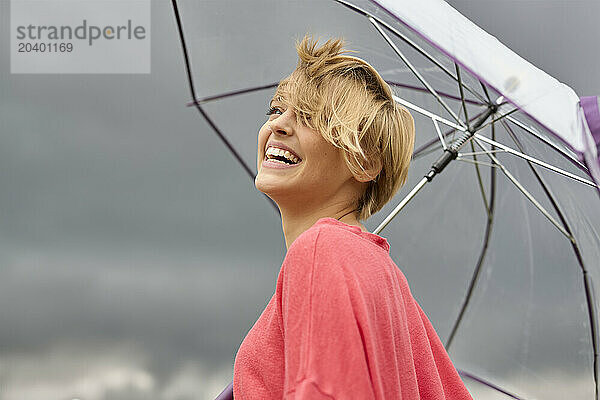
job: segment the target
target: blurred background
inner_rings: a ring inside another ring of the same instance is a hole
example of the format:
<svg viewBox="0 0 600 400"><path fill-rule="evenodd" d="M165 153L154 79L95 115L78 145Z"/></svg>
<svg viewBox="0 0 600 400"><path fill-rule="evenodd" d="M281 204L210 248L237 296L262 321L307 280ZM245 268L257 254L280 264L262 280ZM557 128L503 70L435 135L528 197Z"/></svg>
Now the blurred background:
<svg viewBox="0 0 600 400"><path fill-rule="evenodd" d="M133 399L168 400L213 399L231 379L233 362L239 344L272 295L286 248L277 214L194 109L185 107L189 95L180 45L170 1L152 1L152 73L147 75L10 75L9 44L9 0L0 0L0 167L0 400L104 400ZM520 55L575 90L579 96L600 94L600 59L597 24L600 2L593 0L521 0L517 1L453 0L448 3ZM246 127L251 143L265 116L258 114L255 125ZM237 1L219 1L224 14L236 8ZM211 36L210 24L195 27ZM366 225L372 230L379 220Z"/></svg>

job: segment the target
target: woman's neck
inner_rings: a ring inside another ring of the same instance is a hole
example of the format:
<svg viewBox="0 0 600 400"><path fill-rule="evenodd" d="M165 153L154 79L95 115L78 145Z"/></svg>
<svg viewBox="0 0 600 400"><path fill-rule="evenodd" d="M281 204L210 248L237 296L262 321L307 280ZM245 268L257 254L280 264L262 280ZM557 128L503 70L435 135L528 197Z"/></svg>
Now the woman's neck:
<svg viewBox="0 0 600 400"><path fill-rule="evenodd" d="M320 209L309 213L305 212L301 213L293 213L285 210L281 210L282 224L283 231L288 249L298 236L315 224L319 219L328 217L336 219L347 224L360 227L362 231L367 231L357 218L357 210L353 207L347 207L331 206L331 207Z"/></svg>

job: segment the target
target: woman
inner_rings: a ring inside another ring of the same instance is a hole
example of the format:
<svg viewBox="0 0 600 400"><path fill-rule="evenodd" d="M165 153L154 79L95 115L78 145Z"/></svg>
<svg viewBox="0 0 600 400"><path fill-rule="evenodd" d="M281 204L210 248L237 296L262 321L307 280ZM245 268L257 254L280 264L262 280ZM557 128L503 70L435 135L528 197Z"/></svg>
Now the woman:
<svg viewBox="0 0 600 400"><path fill-rule="evenodd" d="M370 65L360 59L345 55L342 40L330 40L320 47L313 39L307 37L295 45L299 56L299 64L291 75L281 81L267 111L268 120L259 130L256 187L275 201L280 209L287 250L273 297L240 346L234 365L233 393L236 399L471 399L432 326L410 292L405 278L389 256L389 245L386 239L368 232L360 222L382 208L405 182L414 142L414 122L407 110L395 104L390 88Z"/></svg>

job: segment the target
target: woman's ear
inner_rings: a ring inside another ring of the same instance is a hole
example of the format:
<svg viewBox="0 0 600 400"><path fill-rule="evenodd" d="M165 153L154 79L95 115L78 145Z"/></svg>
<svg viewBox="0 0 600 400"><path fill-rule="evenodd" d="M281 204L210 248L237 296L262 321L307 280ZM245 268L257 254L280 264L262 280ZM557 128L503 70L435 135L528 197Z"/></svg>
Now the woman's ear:
<svg viewBox="0 0 600 400"><path fill-rule="evenodd" d="M376 158L368 162L364 167L364 172L362 171L358 174L354 174L355 179L360 182L368 182L374 180L378 175L381 171L382 167L382 163L380 159Z"/></svg>

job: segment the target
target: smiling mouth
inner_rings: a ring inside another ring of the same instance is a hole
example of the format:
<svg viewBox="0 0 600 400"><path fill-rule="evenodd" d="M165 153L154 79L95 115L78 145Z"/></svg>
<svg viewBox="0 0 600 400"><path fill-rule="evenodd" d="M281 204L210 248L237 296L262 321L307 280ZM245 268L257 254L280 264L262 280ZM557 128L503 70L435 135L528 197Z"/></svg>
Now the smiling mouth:
<svg viewBox="0 0 600 400"><path fill-rule="evenodd" d="M269 147L265 153L265 160L275 161L284 164L291 165L295 165L303 161L298 157L286 150L281 149L274 147Z"/></svg>

